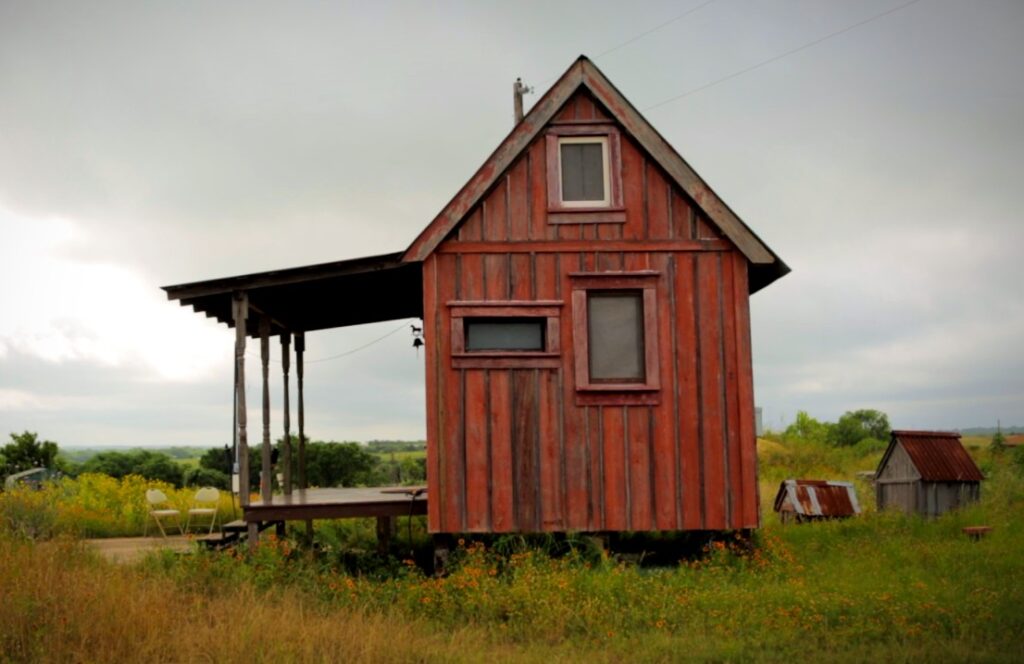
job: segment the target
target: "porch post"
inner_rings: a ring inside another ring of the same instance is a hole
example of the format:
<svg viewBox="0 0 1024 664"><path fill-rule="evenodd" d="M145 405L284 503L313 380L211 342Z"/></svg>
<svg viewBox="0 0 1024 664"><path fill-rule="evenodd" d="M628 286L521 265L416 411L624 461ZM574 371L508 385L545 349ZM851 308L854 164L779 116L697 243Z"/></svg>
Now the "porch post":
<svg viewBox="0 0 1024 664"><path fill-rule="evenodd" d="M235 398L237 430L237 440L236 461L238 465L239 481L239 501L243 508L249 504L249 471L247 437L247 416L245 394L245 375L246 322L248 311L247 294L242 291L234 293L232 301L232 311L235 330Z"/></svg>
<svg viewBox="0 0 1024 664"><path fill-rule="evenodd" d="M298 400L297 406L298 426L298 481L300 489L308 489L306 467L306 444L304 424L304 363L303 358L305 347L304 332L296 332L295 336L296 372Z"/></svg>
<svg viewBox="0 0 1024 664"><path fill-rule="evenodd" d="M270 502L272 495L271 439L270 428L269 362L269 343L270 319L264 314L260 319L259 331L260 337L262 372L262 413L263 433L261 487L261 498L264 503Z"/></svg>
<svg viewBox="0 0 1024 664"><path fill-rule="evenodd" d="M285 495L292 495L292 448L290 436L290 410L289 387L290 353L290 346L291 336L288 331L281 334L281 349L283 380L283 416L284 438L282 453L283 475L283 491Z"/></svg>
<svg viewBox="0 0 1024 664"><path fill-rule="evenodd" d="M295 332L296 374L298 401L297 405L298 427L298 480L300 491L308 488L306 468L306 456L304 418L304 359L305 341L304 332ZM312 546L314 530L312 519L307 519L306 524L306 541L308 546Z"/></svg>

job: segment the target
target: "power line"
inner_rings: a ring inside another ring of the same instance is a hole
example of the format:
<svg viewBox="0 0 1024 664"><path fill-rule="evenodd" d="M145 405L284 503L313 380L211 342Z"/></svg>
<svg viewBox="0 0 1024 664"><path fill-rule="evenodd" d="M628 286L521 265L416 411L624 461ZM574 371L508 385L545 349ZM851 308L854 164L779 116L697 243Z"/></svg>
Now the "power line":
<svg viewBox="0 0 1024 664"><path fill-rule="evenodd" d="M350 355L365 349L395 334L402 329L416 321L416 319L409 319L394 329L379 337L363 345L336 355L312 360L305 360L306 365L336 359Z"/></svg>
<svg viewBox="0 0 1024 664"><path fill-rule="evenodd" d="M666 21L619 44L598 54L594 58L595 60L618 50L644 37L662 29L675 22L717 1L718 0L708 0Z"/></svg>
<svg viewBox="0 0 1024 664"><path fill-rule="evenodd" d="M788 56L804 50L869 23L899 11L919 2L921 0L910 0L910 1L855 23L760 62L685 92L642 109L644 112L649 111L707 89L777 61Z"/></svg>
<svg viewBox="0 0 1024 664"><path fill-rule="evenodd" d="M718 0L706 0L706 1L671 18L612 47L594 56L593 60L599 59L625 47L653 33L658 31L683 18L717 1ZM557 79L559 75L555 75L546 79L539 84L542 86L553 80Z"/></svg>

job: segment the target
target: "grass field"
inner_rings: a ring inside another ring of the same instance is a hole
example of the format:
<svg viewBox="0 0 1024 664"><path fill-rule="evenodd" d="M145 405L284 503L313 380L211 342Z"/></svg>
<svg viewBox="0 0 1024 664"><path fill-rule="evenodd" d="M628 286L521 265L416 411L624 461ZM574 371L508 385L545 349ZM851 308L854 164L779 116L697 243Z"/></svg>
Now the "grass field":
<svg viewBox="0 0 1024 664"><path fill-rule="evenodd" d="M982 447L975 452L990 475L980 504L932 521L873 511L871 495L861 492L868 513L850 521L783 527L769 514L752 552L728 538L708 545L705 555L663 567L641 567L586 549L557 557L509 538L488 549L466 542L450 576L430 578L402 560L356 576L344 573L333 555L311 556L291 541L267 541L256 554L157 555L136 566L110 566L68 538L37 542L4 530L0 541L0 651L13 660L48 661L202 660L233 661L679 661L784 661L814 659L837 661L1022 661L1024 625L1024 476L1008 459L992 459ZM837 450L803 444L761 443L762 495L773 494L775 478L801 467L846 479L877 460L878 450ZM977 543L964 538L961 527L979 522L995 527L991 535Z"/></svg>

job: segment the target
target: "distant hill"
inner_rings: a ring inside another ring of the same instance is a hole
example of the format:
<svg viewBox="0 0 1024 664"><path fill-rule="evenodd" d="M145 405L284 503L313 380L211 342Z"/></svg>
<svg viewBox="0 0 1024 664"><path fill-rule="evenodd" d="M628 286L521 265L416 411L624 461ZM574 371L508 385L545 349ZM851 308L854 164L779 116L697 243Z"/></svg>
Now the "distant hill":
<svg viewBox="0 0 1024 664"><path fill-rule="evenodd" d="M997 427L971 427L958 430L962 435L969 436L989 436L994 435L997 431ZM1018 426L1004 426L1000 429L1004 435L1024 434L1024 426L1016 425Z"/></svg>

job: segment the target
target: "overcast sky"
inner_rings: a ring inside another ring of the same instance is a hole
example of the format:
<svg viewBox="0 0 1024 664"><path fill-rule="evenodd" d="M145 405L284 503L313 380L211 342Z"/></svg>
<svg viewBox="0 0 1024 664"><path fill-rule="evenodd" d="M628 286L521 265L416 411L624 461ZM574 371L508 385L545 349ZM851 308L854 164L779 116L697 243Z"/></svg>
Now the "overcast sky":
<svg viewBox="0 0 1024 664"><path fill-rule="evenodd" d="M899 428L945 428L1024 423L1024 219L1024 2L923 0L705 89L700 88L904 4L906 0L555 3L45 2L0 1L0 434L27 429L65 445L224 445L231 434L232 333L164 298L162 285L402 250L458 190L512 127L511 83L518 75L541 92L581 53L587 54L725 200L794 270L752 299L756 397L768 425L777 427L801 409L826 420L862 406L883 409ZM425 435L423 369L403 320L309 335L307 433L321 439L421 438ZM258 388L256 350L248 365L250 395ZM389 334L361 352L319 362Z"/></svg>

